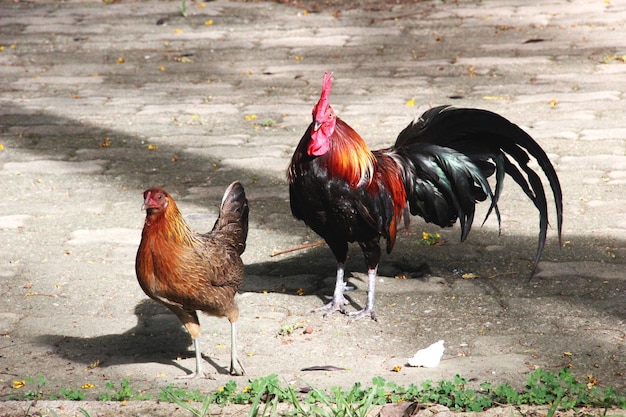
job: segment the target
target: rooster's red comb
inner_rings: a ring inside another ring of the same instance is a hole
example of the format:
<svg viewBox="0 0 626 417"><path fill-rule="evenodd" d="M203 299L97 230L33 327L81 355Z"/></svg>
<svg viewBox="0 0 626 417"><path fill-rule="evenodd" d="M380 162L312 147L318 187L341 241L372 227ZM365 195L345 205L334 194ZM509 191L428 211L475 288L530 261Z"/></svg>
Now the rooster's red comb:
<svg viewBox="0 0 626 417"><path fill-rule="evenodd" d="M332 85L332 80L333 72L325 72L324 77L321 94L320 98L317 103L313 109L313 116L316 117L318 112L324 113L326 109L329 105L329 101L328 100L330 92Z"/></svg>
<svg viewBox="0 0 626 417"><path fill-rule="evenodd" d="M322 98L327 100L332 86L332 80L333 72L325 72L324 75L321 97L322 100Z"/></svg>

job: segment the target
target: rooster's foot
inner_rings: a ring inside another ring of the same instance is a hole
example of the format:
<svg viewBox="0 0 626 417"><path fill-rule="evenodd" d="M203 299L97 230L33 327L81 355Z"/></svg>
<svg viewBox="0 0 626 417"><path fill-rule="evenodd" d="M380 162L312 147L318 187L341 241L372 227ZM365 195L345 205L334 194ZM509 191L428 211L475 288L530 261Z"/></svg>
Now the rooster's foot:
<svg viewBox="0 0 626 417"><path fill-rule="evenodd" d="M349 313L350 318L349 323L353 322L369 315L371 319L378 322L377 317L375 311L373 308L365 308L365 309L355 312Z"/></svg>
<svg viewBox="0 0 626 417"><path fill-rule="evenodd" d="M329 303L323 306L313 310L313 312L324 312L324 317L336 311L340 311L342 314L346 314L345 306L349 302L342 297L341 299L337 300L334 299Z"/></svg>

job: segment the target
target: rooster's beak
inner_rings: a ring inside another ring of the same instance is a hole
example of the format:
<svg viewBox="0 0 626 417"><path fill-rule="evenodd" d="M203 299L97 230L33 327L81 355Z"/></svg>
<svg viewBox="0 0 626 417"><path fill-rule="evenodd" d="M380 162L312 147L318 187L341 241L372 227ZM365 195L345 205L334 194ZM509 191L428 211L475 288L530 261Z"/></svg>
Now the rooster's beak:
<svg viewBox="0 0 626 417"><path fill-rule="evenodd" d="M321 126L323 124L315 120L313 123L313 131L318 131Z"/></svg>

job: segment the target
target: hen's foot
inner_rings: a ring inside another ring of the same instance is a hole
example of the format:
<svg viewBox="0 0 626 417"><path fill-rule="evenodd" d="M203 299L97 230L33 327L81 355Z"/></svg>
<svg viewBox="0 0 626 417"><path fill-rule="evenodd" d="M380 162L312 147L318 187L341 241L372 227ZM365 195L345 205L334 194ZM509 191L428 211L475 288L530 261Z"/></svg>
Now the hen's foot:
<svg viewBox="0 0 626 417"><path fill-rule="evenodd" d="M342 297L337 300L334 299L329 303L323 306L313 310L313 312L324 312L324 317L336 311L340 311L342 314L346 314L345 306L349 303L346 299Z"/></svg>
<svg viewBox="0 0 626 417"><path fill-rule="evenodd" d="M231 362L230 373L230 375L237 376L242 376L247 374L243 365L239 359L237 359L237 364L238 362L240 369L241 367L241 372L238 371L235 366L234 363Z"/></svg>
<svg viewBox="0 0 626 417"><path fill-rule="evenodd" d="M372 308L365 308L365 309L355 312L349 313L350 318L349 323L353 322L369 315L372 320L377 321L377 317L374 309Z"/></svg>
<svg viewBox="0 0 626 417"><path fill-rule="evenodd" d="M181 376L179 376L175 379L200 379L202 378L207 379L215 379L214 377L208 376L205 374L201 372L194 372L189 374Z"/></svg>

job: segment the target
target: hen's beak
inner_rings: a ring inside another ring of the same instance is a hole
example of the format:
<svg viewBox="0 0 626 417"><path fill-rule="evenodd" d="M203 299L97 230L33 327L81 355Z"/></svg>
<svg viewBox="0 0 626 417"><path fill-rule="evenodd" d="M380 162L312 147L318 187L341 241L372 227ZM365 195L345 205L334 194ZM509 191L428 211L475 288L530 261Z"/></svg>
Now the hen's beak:
<svg viewBox="0 0 626 417"><path fill-rule="evenodd" d="M149 200L151 196L151 193L148 191L147 195L146 195L143 203L141 207L141 210L144 211L148 209L149 207Z"/></svg>

